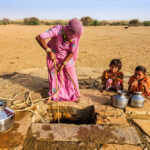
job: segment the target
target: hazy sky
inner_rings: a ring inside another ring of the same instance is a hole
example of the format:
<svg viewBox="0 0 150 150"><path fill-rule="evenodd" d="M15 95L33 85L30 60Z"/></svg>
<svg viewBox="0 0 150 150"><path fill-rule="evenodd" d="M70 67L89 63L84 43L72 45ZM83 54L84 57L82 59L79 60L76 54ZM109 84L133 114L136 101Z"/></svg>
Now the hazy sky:
<svg viewBox="0 0 150 150"><path fill-rule="evenodd" d="M40 19L64 19L79 18L79 19L83 16L89 16L95 19L104 20L118 20L122 19L123 20L134 19L136 18L140 20L150 20L150 0L73 0L21 0L0 0L0 18L1 20L4 16L5 17L12 19L22 19L26 17L33 17L31 16L37 17Z"/></svg>

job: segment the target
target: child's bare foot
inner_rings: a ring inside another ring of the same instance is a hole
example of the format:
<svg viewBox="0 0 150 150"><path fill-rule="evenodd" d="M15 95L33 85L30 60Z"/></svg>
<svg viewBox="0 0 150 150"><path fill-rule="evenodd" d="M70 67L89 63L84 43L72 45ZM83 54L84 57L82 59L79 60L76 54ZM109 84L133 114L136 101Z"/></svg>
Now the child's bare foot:
<svg viewBox="0 0 150 150"><path fill-rule="evenodd" d="M102 92L102 94L107 94L107 90L104 89L100 92Z"/></svg>
<svg viewBox="0 0 150 150"><path fill-rule="evenodd" d="M103 92L105 90L101 88L101 89L98 90L101 92Z"/></svg>
<svg viewBox="0 0 150 150"><path fill-rule="evenodd" d="M51 98L49 98L45 100L44 103L45 104L50 104L51 102Z"/></svg>

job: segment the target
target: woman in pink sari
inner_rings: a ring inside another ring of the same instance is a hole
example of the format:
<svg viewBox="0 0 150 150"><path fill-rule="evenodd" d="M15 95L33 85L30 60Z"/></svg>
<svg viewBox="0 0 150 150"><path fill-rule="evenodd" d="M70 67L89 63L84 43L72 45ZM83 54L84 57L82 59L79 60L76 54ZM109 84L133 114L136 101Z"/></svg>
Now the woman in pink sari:
<svg viewBox="0 0 150 150"><path fill-rule="evenodd" d="M49 97L50 97L47 102L48 104L51 100L68 101L73 101L78 102L79 100L80 95L79 91L78 80L76 73L75 65L78 55L78 50L79 40L81 35L83 31L83 27L81 22L77 19L73 19L69 21L68 25L64 26L58 25L53 27L37 36L36 39L38 42L47 53L47 64L49 75L48 79L49 81ZM49 42L47 43L46 44L45 40L50 38ZM57 78L56 75L56 71L55 73L57 67ZM54 61L57 64L55 68L55 66Z"/></svg>

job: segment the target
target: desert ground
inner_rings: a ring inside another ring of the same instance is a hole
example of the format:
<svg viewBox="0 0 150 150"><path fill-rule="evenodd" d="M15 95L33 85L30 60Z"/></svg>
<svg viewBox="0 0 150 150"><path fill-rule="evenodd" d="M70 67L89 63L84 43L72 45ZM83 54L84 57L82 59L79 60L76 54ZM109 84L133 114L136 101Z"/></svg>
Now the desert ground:
<svg viewBox="0 0 150 150"><path fill-rule="evenodd" d="M143 108L135 108L128 106L124 109L117 109L112 106L112 101L111 96L115 93L107 92L102 93L99 89L99 77L104 69L108 69L111 59L120 58L123 64L122 70L126 76L124 80L126 85L130 75L134 73L134 68L138 65L144 65L147 69L148 74L150 75L150 70L149 66L150 62L149 58L150 46L150 27L130 27L126 29L122 26L111 26L89 27L84 27L84 33L80 41L80 48L78 60L76 64L77 68L77 73L79 80L81 98L79 103L67 102L57 103L53 102L48 105L41 104L41 98L47 97L48 89L46 62L46 54L38 44L35 39L36 36L42 32L46 31L51 26L34 26L12 25L8 25L4 26L0 26L0 95L3 99L9 99L8 103L8 107L15 109L13 106L19 104L20 109L23 108L28 107L30 112L17 112L17 106L15 112L15 116L14 127L8 131L0 134L0 149L26 150L35 149L53 150L57 148L60 149L88 149L113 150L117 149L132 150L146 150L150 149L150 102L149 100L145 102ZM62 124L57 124L58 116L59 116L62 122L64 118L71 121L75 120L79 118L81 122L80 126L73 122ZM32 91L32 100L29 97ZM89 124L84 121L86 117ZM39 118L40 115L44 120L44 121ZM27 100L33 101L30 104ZM31 105L34 104L34 109ZM60 111L58 114L58 107Z"/></svg>
<svg viewBox="0 0 150 150"><path fill-rule="evenodd" d="M100 68L104 69L108 68L109 62L110 64L111 59L116 58L120 58L123 64L122 71L127 72L134 73L134 68L138 65L143 65L147 68L147 72L150 73L150 66L149 68L150 61L149 57L150 49L150 27L131 27L126 29L122 26L100 26L98 27L84 27L84 33L80 40L80 44L79 57L76 66L79 67ZM46 66L46 55L44 51L36 42L35 37L42 32L43 32L50 28L50 26L35 26L13 25L7 25L5 26L1 25L0 28L0 74L3 74L29 68L41 67Z"/></svg>

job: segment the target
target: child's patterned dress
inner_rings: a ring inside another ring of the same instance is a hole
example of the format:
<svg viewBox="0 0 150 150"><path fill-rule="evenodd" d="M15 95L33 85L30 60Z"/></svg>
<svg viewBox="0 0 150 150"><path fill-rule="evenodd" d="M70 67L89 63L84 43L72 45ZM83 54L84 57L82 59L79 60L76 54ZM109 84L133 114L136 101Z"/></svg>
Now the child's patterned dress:
<svg viewBox="0 0 150 150"><path fill-rule="evenodd" d="M149 95L147 95L145 90L144 86L139 83L140 84L135 85L132 89L132 91L129 91L131 94L135 92L142 92L143 96L150 96L150 92ZM141 80L139 81L142 82L144 81L147 85L148 88L150 88L150 80L148 76L146 76ZM134 81L137 81L138 82L134 74L130 79L128 83L129 85L129 89L131 85Z"/></svg>
<svg viewBox="0 0 150 150"><path fill-rule="evenodd" d="M112 73L111 70L107 70L105 71L104 71L101 78L102 82L103 86L104 84L104 89L107 90L111 89L116 90L122 90L123 88L123 73L119 71L115 74ZM116 76L114 80L113 77L113 76Z"/></svg>

